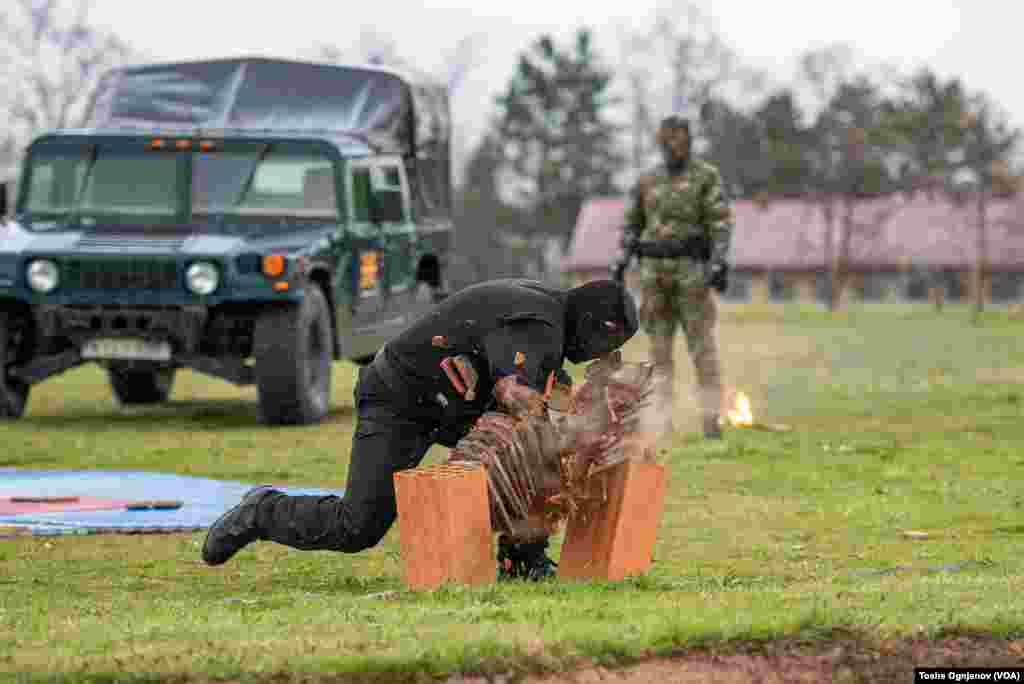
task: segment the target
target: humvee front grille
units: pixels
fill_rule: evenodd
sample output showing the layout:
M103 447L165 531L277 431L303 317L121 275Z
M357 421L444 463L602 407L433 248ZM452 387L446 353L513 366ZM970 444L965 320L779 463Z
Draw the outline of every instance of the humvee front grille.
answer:
M158 253L175 252L179 251L185 242L185 238L164 238L142 237L116 234L112 235L93 235L82 237L75 245L76 249L83 251L117 253L137 253L141 252Z
M176 263L172 260L144 259L116 260L75 260L64 261L64 279L67 288L91 290L114 290L118 289L139 290L158 290L173 289L179 287Z

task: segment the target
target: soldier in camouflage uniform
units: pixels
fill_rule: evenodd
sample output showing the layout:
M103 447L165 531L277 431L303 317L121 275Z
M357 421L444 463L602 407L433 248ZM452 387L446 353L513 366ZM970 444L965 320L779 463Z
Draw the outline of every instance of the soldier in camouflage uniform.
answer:
M651 342L651 359L660 370L659 397L668 406L674 406L674 375L673 343L677 328L682 327L696 372L705 437L720 438L719 415L722 399L721 373L715 336L716 306L711 288L722 292L727 288L728 264L726 259L733 230L732 214L719 172L713 164L690 157L691 143L688 120L672 115L661 122L657 137L665 164L640 179L634 191L632 204L627 215L624 245L629 249L631 242L675 239L700 247L687 256L641 259L642 304L640 313L641 323Z

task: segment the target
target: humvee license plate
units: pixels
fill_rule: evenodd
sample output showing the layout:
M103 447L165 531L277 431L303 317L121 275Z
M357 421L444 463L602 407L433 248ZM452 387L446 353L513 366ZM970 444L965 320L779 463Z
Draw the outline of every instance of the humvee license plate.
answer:
M94 339L87 342L82 349L82 358L129 360L146 360L167 361L171 359L171 349L168 342L154 342L142 339L126 338L113 338L111 339Z

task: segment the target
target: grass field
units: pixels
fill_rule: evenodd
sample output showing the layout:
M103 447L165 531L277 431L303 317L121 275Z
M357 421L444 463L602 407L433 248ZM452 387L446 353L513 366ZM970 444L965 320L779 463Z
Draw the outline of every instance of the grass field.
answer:
M837 316L796 308L725 307L719 334L728 383L750 394L757 417L792 426L790 433L732 429L721 444L698 440L689 364L679 363L681 432L662 450L670 469L669 496L650 573L618 584L553 581L409 594L401 586L397 526L379 547L359 555L295 551L269 544L254 544L225 566L209 569L198 558L203 534L0 539L0 677L17 681L208 680L312 681L334 675L418 679L468 673L511 677L589 663L611 665L691 649L786 640L812 644L842 635L879 644L903 638L934 640L952 633L984 634L1019 649L1024 633L1024 449L1024 324L995 311L972 327L967 311L873 305ZM25 419L0 426L0 466L153 470L252 481L342 487L353 425L351 393L355 367L336 363L333 412L317 427L269 428L256 423L255 392L182 372L169 406L118 411L101 372L89 366L36 387ZM627 345L627 358L644 358L647 342L639 338Z

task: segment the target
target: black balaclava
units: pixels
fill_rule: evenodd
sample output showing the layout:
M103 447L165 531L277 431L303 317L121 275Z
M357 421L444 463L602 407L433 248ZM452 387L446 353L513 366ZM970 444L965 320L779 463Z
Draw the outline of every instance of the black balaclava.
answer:
M592 360L616 350L636 334L638 327L637 309L632 297L622 285L612 280L596 280L569 290L567 302L567 319L566 358L574 364Z
M657 140L661 150L664 163L671 174L683 172L689 163L692 145L689 121L683 117L672 115L662 120L659 126Z

